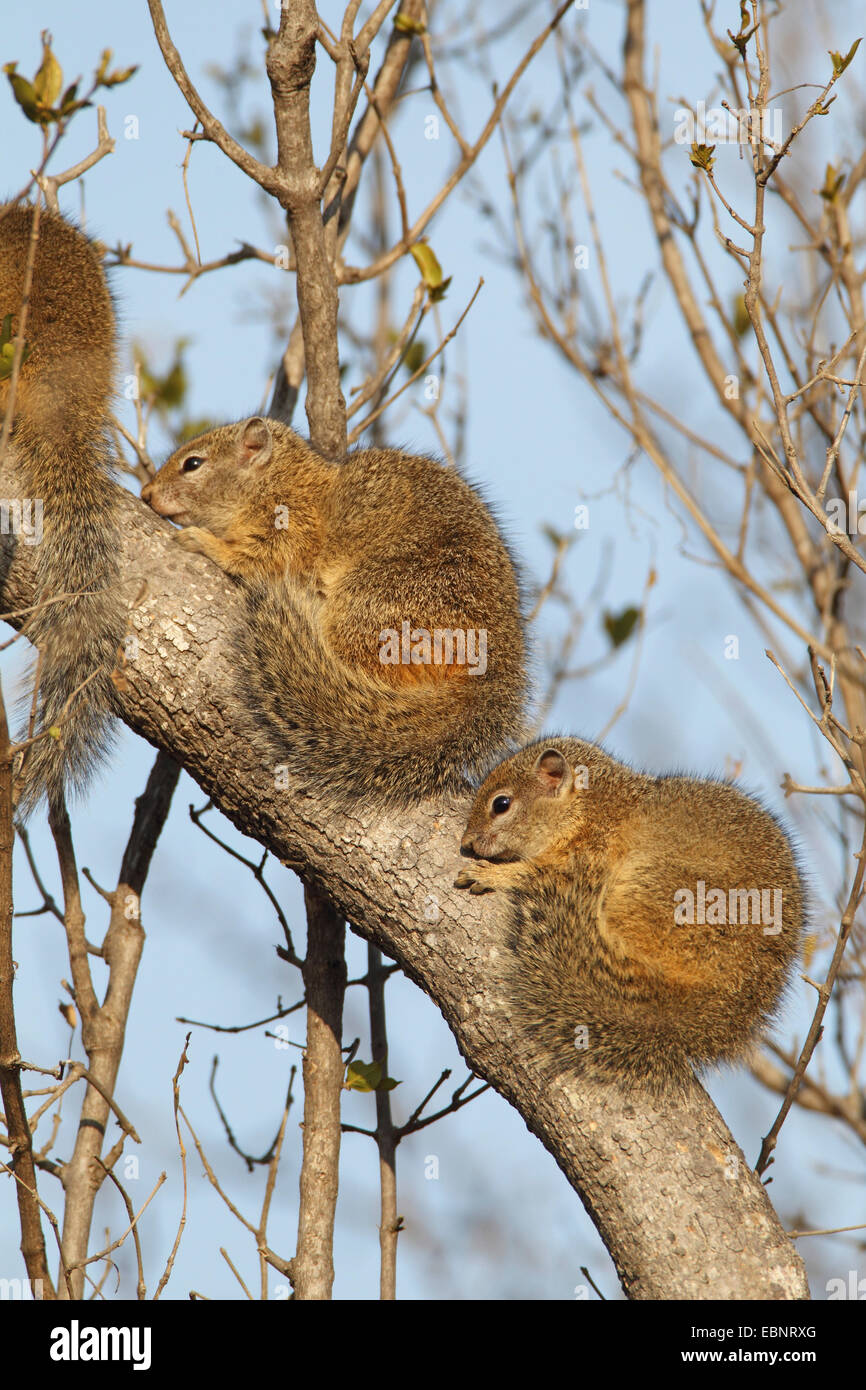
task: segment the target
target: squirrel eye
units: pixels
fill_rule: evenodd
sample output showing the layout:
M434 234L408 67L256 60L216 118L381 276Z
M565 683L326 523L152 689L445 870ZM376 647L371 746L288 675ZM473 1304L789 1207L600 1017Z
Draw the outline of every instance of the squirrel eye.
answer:
M512 798L506 795L500 795L495 797L492 803L491 810L494 815L500 815L505 813L510 808L511 804Z
M189 456L184 460L181 471L186 472L194 471L203 465L204 459L199 456Z

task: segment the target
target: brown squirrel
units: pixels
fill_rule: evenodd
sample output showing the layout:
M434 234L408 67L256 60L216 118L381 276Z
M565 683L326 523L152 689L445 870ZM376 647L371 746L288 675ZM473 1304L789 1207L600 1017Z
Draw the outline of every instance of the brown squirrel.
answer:
M333 802L395 804L460 789L508 741L519 737L526 680L520 594L514 562L482 497L452 467L392 449L353 450L340 463L327 460L287 426L275 420L255 417L209 431L176 449L141 494L157 513L183 526L176 539L185 548L202 553L244 584L247 617L234 634L241 704L251 713L250 735L274 770L284 765L294 777L309 780Z
M497 766L477 791L460 849L475 861L460 873L455 885L477 893L499 890L509 894L510 912L505 971L506 987L524 1031L528 1052L552 1070L600 1076L660 1093L683 1084L693 1063L698 1067L739 1058L777 1010L799 950L805 893L787 834L763 807L728 783L683 777L638 774L593 744L572 738L539 739Z
M9 407L13 340L23 330L24 354L15 392L11 444L17 470L30 496L14 504L40 508L44 532L38 539L35 603L23 631L39 650L37 732L45 734L27 749L19 770L19 810L26 815L45 792L56 802L67 785L81 786L108 742L113 689L111 675L126 628L126 608L116 587L118 539L117 490L110 478L112 454L106 429L115 369L116 329L112 301L99 255L91 242L60 214L41 208L37 223L32 205L0 205L0 322L3 326L0 362L0 421ZM33 237L32 276L28 295L25 290Z

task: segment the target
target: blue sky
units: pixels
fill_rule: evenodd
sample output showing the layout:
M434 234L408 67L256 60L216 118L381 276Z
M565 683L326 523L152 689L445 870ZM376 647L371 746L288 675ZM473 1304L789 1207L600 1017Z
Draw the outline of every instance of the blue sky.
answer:
M589 501L591 524L570 554L563 579L580 605L609 555L604 605L614 611L641 599L650 565L657 570L640 667L628 708L606 742L612 751L651 769L717 773L742 762L744 783L793 820L812 874L821 923L828 921L826 858L836 852L813 805L785 804L778 788L784 771L810 782L821 758L803 713L763 654L767 642L643 459L624 470L630 447L578 379L536 335L518 279L492 250L493 231L464 192L457 192L430 227L431 242L452 284L440 314L448 330L484 276L485 286L449 353L445 408L458 370L468 379L467 472L484 486L531 577L546 578L550 552L541 528L571 529L576 504ZM117 1095L142 1135L139 1176L129 1186L140 1201L164 1167L170 1176L141 1231L152 1287L169 1249L180 1209L170 1084L186 1030L176 1016L232 1023L261 1017L298 991L272 955L278 932L263 896L190 823L186 807L205 798L184 775L145 890L142 913L148 937ZM570 1298L585 1263L608 1297L618 1296L614 1270L576 1196L514 1111L491 1093L400 1147L398 1158L403 1235L397 1288L405 1298ZM145 5L44 3L6 9L0 57L30 75L40 61L39 29L48 26L67 77L91 71L106 46L118 65L141 64L133 82L105 95L116 151L85 177L86 225L109 244L131 241L140 260L176 264L178 248L166 222L169 207L187 224L181 170L189 112L162 64ZM241 265L201 279L179 298L180 280L125 268L113 276L126 342L142 341L156 364L166 365L178 336L189 338L190 413L230 419L261 408L275 350L260 308L293 288L262 265ZM264 1151L277 1125L287 1058L258 1030L230 1040L196 1029L182 1097L212 1161L248 1215L256 1211L263 1182L226 1149L207 1089L212 1053L219 1050L221 1099L245 1149ZM773 1197L786 1224L834 1226L860 1219L848 1178L862 1175L862 1157L832 1122L794 1112L785 1127L774 1167ZM45 916L22 919L17 928L19 1042L26 1057L46 1065L67 1054L68 1033L55 1007L66 970L57 922ZM597 125L586 152L617 299L634 294L658 259L640 199L616 171L629 165ZM79 861L110 887L154 751L124 730L114 760L74 820ZM444 1066L462 1080L464 1066L434 1005L399 977L388 987L395 1116L408 1114ZM723 439L727 426L684 344L676 313L658 279L647 298L647 341L639 380L694 428ZM250 184L217 152L198 144L190 168L190 189L204 259L225 254L244 238L270 248L276 231ZM256 1280L254 1251L201 1176L192 1155L189 1220L168 1295L183 1299L191 1287L218 1298L241 1295L217 1248L223 1243L249 1279ZM349 1134L343 1147L335 1297L377 1296L377 1159L371 1141ZM229 63L245 30L257 55L258 4L168 0L167 20L190 73L215 111L225 107L207 65ZM715 67L698 24L678 6L654 6L654 36L671 131L678 98L711 97ZM424 140L430 97L422 92L407 100L394 127L412 216L425 204L454 158L448 140ZM609 665L564 689L548 725L591 738L603 728L630 684L632 648ZM779 1102L740 1073L710 1080L710 1090L752 1162ZM13 106L4 80L0 89L0 190L16 191L39 156L38 136ZM294 1248L300 1104L292 1113L270 1244L288 1256ZM389 438L417 450L437 450L418 388L388 420ZM622 6L594 0L582 19L594 48L618 65ZM855 1257L843 1239L807 1243L815 1295ZM525 114L548 100L556 78L551 51L528 74L514 109ZM852 5L838 5L809 77L824 76L826 47L847 47L856 35ZM464 80L457 97L465 128L473 137L485 120L491 98L484 82ZM501 149L493 140L473 180L507 216ZM14 1207L0 1187L0 1277L19 1274ZM488 56L501 82L540 22L533 16ZM87 112L74 123L55 168L71 165L92 147L96 116ZM315 148L322 159L330 132L327 65L322 61L314 90ZM295 879L277 865L271 880L302 939L303 902ZM818 134L830 152L853 138L852 110L843 91L832 131ZM575 655L576 666L605 653L606 640L594 613ZM350 990L345 1037L367 1039L365 996ZM800 985L779 1036L801 1035L811 1002ZM539 664L562 640L562 616L550 610L540 626ZM368 286L343 290L342 307L356 323L373 302ZM370 1098L348 1096L344 1118L360 1126L374 1123ZM49 838L34 824L33 841L48 882L56 881ZM408 260L395 280L395 301L408 305L417 276ZM102 1195L96 1227L125 1220L113 1194ZM16 868L19 909L36 902L23 861ZM243 106L268 115L264 72ZM87 889L92 936L105 930L102 903ZM365 947L352 938L349 977L364 973ZM707 491L724 511L726 482L707 477ZM723 644L730 633L739 637L740 660L726 663ZM121 1254L122 1294L132 1293L132 1266ZM580 238L589 240L582 206L570 209ZM745 191L745 177L727 164L728 186ZM439 1180L425 1180L425 1160L439 1157ZM156 432L150 444L157 457L171 442ZM67 190L63 206L78 213L77 189ZM811 59L789 45L797 73ZM319 9L332 22L343 7L329 2ZM235 846L241 838L223 822L219 831ZM740 289L728 267L724 283L732 295ZM60 1153L68 1152L72 1127L61 1132Z

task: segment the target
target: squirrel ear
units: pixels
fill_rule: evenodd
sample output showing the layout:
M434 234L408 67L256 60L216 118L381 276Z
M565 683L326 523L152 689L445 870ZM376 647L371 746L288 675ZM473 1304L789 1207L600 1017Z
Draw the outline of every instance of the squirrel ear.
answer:
M549 747L537 758L533 771L544 795L560 797L568 794L573 786L573 772L569 762L557 748Z
M242 467L263 466L269 462L273 447L272 433L267 421L260 417L251 417L244 425L239 456L239 462Z

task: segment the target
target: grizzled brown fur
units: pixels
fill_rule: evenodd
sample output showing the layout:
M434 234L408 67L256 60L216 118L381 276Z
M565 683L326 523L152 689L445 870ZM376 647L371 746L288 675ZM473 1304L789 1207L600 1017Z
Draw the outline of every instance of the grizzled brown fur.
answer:
M456 881L473 892L503 891L511 903L505 975L528 1052L559 1072L593 1074L660 1092L681 1085L691 1067L738 1059L777 1011L800 947L804 908L803 888L791 845L776 820L755 801L727 783L679 776L649 776L634 771L591 744L572 738L539 739L496 767L477 792L460 850L472 860ZM685 922L690 892L694 920Z
M412 799L456 790L511 738L519 735L526 678L519 587L512 558L481 496L456 471L428 458L389 449L354 450L340 463L329 462L283 423L256 417L210 431L175 451L141 495L156 511L183 526L178 543L205 555L242 582L248 599L246 621L235 634L240 699L250 714L250 731L271 771L282 764L336 803L404 804ZM382 660L384 633L402 633L407 623L409 632L485 633L486 670L473 675L468 660Z
M107 743L113 688L110 678L125 631L125 608L117 589L117 490L110 478L112 458L106 427L115 371L116 331L112 303L99 256L87 238L58 214L41 210L30 294L23 334L27 351L17 384L11 441L30 500L43 506L43 537L37 548L36 607L24 630L40 653L38 730L57 729L61 737L45 736L28 750L20 777L20 810L28 812L45 791L55 800L68 785L81 786ZM19 332L34 208L9 204L0 206L0 320L11 314L13 335ZM0 380L0 418L8 407L9 377Z

